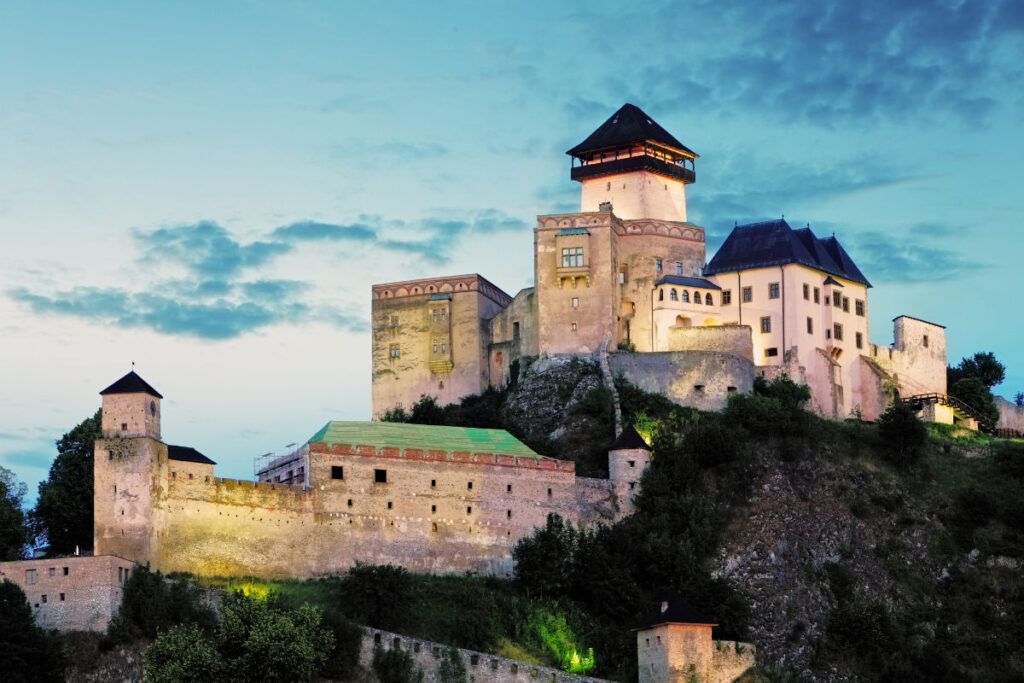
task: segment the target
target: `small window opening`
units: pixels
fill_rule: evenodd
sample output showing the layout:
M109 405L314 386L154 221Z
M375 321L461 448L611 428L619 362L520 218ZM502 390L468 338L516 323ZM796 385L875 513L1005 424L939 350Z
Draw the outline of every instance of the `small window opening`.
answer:
M60 593L59 596L59 598L61 602L65 601L65 593Z
M507 492L512 492L512 486L513 485L509 484L507 486Z
M331 478L338 480L343 480L344 478L343 466L331 466Z
M774 357L778 355L778 350L776 347L772 347L765 350L765 357Z
M387 509L389 509L389 510L393 508L393 504L392 501L388 501L387 504Z
M385 469L374 469L374 483L387 483L387 473Z
M467 489L470 489L470 491L473 487L473 483L471 480L467 485Z
M67 576L69 573L69 568L67 567L63 567L63 575Z
M353 501L352 499L348 499L347 501L347 505L348 507L352 507L353 505Z
M433 504L432 506L431 504L431 511L432 513L436 513L437 506L435 505L437 504Z
M437 532L438 530L438 526L436 522L432 523L432 530L433 532Z
M509 508L507 511L507 518L511 518L512 514L512 512Z
M550 488L547 489L547 494L549 497L552 496L552 489Z
M471 506L467 506L466 510L467 514L471 514L472 512L472 508Z
M928 335L924 335L923 338L923 346L927 348L929 346L929 342Z
M435 487L436 487L436 480L434 479L432 479L430 484L432 488Z
M128 427L127 423L121 423L121 430L123 431L127 431Z

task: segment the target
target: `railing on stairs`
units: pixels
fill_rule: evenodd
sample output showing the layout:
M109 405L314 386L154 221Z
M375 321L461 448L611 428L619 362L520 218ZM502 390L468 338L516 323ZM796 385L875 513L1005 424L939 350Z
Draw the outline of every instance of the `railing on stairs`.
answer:
M958 398L944 394L933 392L911 396L905 399L915 411L923 409L926 405L935 404L944 405L951 408L962 417L966 416L977 422L979 431L990 434L996 434L995 425L985 418L973 408Z

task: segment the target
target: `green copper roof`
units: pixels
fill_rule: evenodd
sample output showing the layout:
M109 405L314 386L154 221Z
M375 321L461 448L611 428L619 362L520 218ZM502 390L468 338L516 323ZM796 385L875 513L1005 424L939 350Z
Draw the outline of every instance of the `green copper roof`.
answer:
M579 227L575 227L571 228L564 228L560 230L556 233L556 237L559 236L574 235L585 234L590 235L589 231L585 228Z
M338 443L358 445L367 445L452 451L482 452L524 457L539 458L538 454L504 430L425 425L385 422L331 421L310 438L308 442Z
M437 294L433 294L428 297L427 301L438 300L448 300L452 299L451 294L445 293L439 293Z

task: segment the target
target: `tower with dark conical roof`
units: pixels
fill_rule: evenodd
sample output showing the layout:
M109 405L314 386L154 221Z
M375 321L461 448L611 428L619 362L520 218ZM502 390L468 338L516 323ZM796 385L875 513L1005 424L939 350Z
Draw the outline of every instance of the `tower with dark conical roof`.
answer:
M686 222L685 185L695 181L694 160L699 156L669 133L637 106L626 103L583 141L566 152L573 160L570 177L582 183L580 212L597 211L603 203L610 203L616 215L624 219L651 219Z

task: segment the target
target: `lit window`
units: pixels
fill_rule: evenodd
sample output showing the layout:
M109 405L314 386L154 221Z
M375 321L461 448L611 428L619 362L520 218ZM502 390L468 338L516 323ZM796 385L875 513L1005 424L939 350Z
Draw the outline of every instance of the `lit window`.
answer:
M742 302L748 303L752 301L752 287L743 287L742 290Z
M731 305L731 290L724 290L721 294L721 305Z
M843 338L842 325L838 323L835 323L834 326L833 336L835 340L841 341Z
M658 272L662 272L663 268L662 263L662 259L657 259L655 260L656 270Z
M571 330L572 332L576 332L578 328L578 325L575 321L571 323Z
M572 309L573 308L579 308L579 298L574 296L571 300Z
M761 333L771 333L771 317L763 317L760 319Z
M861 316L865 316L865 302L859 299L855 301L855 311L856 315Z
M390 345L389 354L391 358L400 358L400 345L396 343Z
M678 299L677 291L675 289L671 289L670 292L670 300L675 301L679 300ZM688 296L687 295L685 291L684 292L684 297Z
M861 332L855 332L855 343L857 348L863 348L863 336Z
M682 263L680 262L676 262L675 264L676 274L678 275L682 275L683 273L682 267Z
M802 284L803 297L806 301L810 299L810 286L806 283Z
M769 299L775 299L779 298L780 294L780 288L779 283L770 283L768 287L768 295Z
M807 317L806 319L807 329L807 333L809 334L813 334L813 321L811 317Z
M562 267L581 267L584 265L583 258L583 247L574 247L572 248L562 248Z

